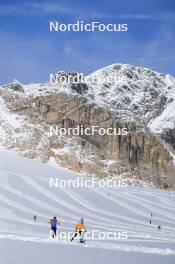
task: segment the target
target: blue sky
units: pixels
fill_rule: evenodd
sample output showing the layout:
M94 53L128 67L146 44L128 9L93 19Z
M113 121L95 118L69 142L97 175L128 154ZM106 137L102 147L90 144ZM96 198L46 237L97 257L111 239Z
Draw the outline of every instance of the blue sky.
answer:
M175 0L106 0L60 0L56 1L48 0L44 1L36 0L16 1L0 0L0 84L6 83L13 79L16 79L26 84L32 82L43 82L49 79L49 73L53 73L59 70L78 71L87 74L97 69L113 63L128 63L150 68L160 72L169 73L175 76ZM55 20L64 23L73 23L80 19L85 22L96 21L103 23L127 23L129 28L128 32L85 32L81 33L77 32L49 32L49 22Z

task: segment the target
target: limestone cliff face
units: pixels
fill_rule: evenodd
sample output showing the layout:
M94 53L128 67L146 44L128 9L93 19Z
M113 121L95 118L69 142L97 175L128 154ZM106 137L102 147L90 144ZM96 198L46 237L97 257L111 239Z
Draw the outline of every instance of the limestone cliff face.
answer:
M166 133L159 135L152 132L148 126L143 126L135 120L121 117L118 112L114 111L106 105L100 105L86 95L88 91L80 93L69 87L64 89L60 86L51 86L44 84L23 87L17 83L13 84L0 89L1 107L3 113L0 118L1 132L1 140L2 144L9 148L13 148L21 154L29 158L35 158L39 159L43 162L47 162L52 158L59 164L73 170L103 177L118 175L128 178L134 178L136 181L141 180L152 183L160 187L175 187L175 167L173 162L174 144L174 132L170 129L171 139L171 144L168 137ZM73 128L80 124L86 127L96 126L106 128L127 128L128 135L100 135L96 134L92 136L81 135L77 136L71 135L50 135L50 125L62 128ZM161 109L155 110L161 113L163 108L161 104Z

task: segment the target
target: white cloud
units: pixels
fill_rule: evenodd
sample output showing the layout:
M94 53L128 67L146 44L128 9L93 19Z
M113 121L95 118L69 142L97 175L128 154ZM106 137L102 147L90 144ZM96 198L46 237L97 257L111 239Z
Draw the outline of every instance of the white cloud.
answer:
M12 4L1 4L0 7L0 14L1 16L6 15L12 16L15 15L29 15L38 14L42 15L53 14L65 14L69 15L77 13L77 11L75 11L71 8L70 7L59 4L55 4L48 2L39 3L41 2L22 2L24 3Z
M1 4L0 7L0 14L1 16L6 15L33 15L37 14L42 15L52 15L56 14L69 15L75 15L78 19L78 17L85 18L85 17L97 19L103 18L118 19L129 19L134 20L132 19L143 20L164 20L175 19L175 12L164 12L155 14L133 13L114 14L114 15L96 11L89 11L76 8L77 9L75 9L70 6L58 3L44 2L22 2L24 3L12 4Z

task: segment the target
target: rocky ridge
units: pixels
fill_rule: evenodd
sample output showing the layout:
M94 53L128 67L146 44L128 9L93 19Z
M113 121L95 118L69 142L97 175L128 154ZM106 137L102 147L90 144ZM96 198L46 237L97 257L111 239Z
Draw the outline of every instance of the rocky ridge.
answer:
M32 159L39 159L43 162L55 162L72 170L102 177L110 177L118 175L137 182L141 181L148 182L163 188L175 187L175 120L172 110L175 105L175 79L171 76L158 73L151 70L130 65L115 64L97 71L92 74L98 76L117 76L117 81L113 83L109 82L101 83L97 80L92 84L70 84L52 83L22 85L16 80L0 89L0 141L3 146L14 150L22 155ZM77 125L120 128L125 126L129 132L125 137L120 135L104 136L72 136L50 135L50 126L57 126L61 128L75 127ZM62 72L61 74L71 74Z

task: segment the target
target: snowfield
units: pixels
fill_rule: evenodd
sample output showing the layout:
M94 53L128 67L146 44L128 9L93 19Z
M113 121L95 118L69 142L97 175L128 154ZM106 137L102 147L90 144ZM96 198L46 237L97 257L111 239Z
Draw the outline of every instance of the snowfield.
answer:
M33 160L28 160L19 156L12 152L0 149L0 156L0 262L2 264L9 264L16 263L29 264L33 263L42 264L54 264L59 263L63 264L78 263L88 264L90 263L111 264L148 263L171 264L175 263L175 191L166 191L150 188L145 189L141 187L109 188L54 188L50 188L49 183L50 177L56 177L62 179L75 179L83 176L60 168L56 168L48 164L42 164ZM104 232L127 232L128 238L125 240L100 240L97 236L95 240L90 239L84 244L80 244L78 239L71 243L69 239L50 239L48 221L54 214L61 222L59 231L69 232L73 231L74 223L82 217L84 217L88 231L97 230ZM32 220L34 215L37 215L37 221ZM152 213L152 224L149 223L150 219ZM161 230L158 230L158 225L161 225Z

